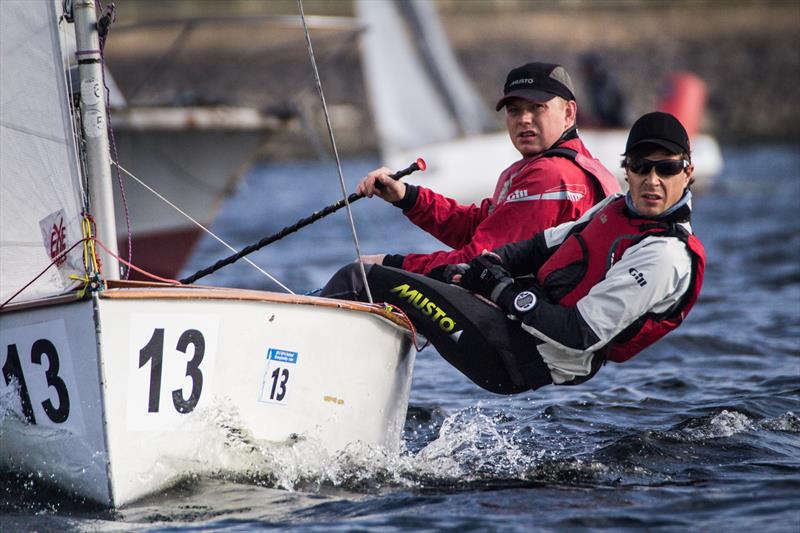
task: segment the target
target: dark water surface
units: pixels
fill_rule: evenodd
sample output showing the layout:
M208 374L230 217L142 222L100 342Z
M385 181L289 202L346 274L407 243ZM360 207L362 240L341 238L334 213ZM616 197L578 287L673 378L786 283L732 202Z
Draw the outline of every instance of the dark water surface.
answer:
M0 531L246 531L275 528L303 531L381 530L522 531L571 528L667 530L800 531L800 148L771 146L725 150L726 169L711 193L696 198L694 226L708 251L707 277L700 301L681 328L625 365L608 365L591 381L578 387L551 387L526 395L505 398L480 390L428 349L418 355L402 454L355 447L335 457L321 456L311 448L280 455L264 446L262 465L246 476L222 473L214 478L188 479L170 491L116 512L92 509L41 486L35 479L0 476ZM295 163L256 168L213 228L236 247L243 247L339 198L333 164ZM298 293L321 286L340 265L355 258L346 218L342 211L253 255L254 260ZM409 225L396 209L378 200L363 200L353 207L363 253L437 250L437 243ZM210 277L210 283L257 288L275 288L250 266L236 264ZM209 238L203 241L186 274L229 253ZM349 187L376 161L345 161Z

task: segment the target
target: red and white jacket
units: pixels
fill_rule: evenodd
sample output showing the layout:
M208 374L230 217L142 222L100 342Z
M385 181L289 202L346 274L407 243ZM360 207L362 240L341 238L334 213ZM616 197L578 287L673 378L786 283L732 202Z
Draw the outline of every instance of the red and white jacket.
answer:
M383 265L399 267L411 272L427 274L438 267L455 263L467 263L485 249L490 250L508 243L527 239L547 228L577 219L603 198L620 190L616 178L591 155L578 137L574 135L542 154L521 159L506 169L499 177L493 197L485 199L478 205L465 206L423 187L412 188L404 201L397 202L411 222L432 235L453 249L426 254L390 255L384 260Z
M578 220L548 230L527 241L508 245L496 251L514 277L534 273L540 299L532 309L519 316L522 328L543 341L538 350L549 367L555 383L579 382L593 375L603 361L624 362L680 325L698 298L704 274L705 254L702 244L691 232L689 221L691 208L688 193L684 205L671 216L661 219L641 218L630 212L622 195L608 198Z

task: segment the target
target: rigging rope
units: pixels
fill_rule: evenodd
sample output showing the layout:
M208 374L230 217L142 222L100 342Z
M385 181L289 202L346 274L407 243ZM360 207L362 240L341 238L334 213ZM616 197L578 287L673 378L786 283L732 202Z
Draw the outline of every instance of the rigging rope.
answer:
M180 285L179 281L169 278L165 278L151 273L126 261L114 253L96 237L90 239L110 255L127 266L128 268L132 269L141 274L161 282L176 285Z
M356 257L369 303L373 303L372 297L361 255L359 243L344 181L339 154L336 145L330 118L314 54L309 31L303 8L302 0L297 0L299 10L302 22L310 59L313 69L316 84L326 121L326 125L336 163L341 190L344 200L356 253Z
M2 309L45 274L50 268L61 263L66 259L67 255L83 243L83 251L84 265L89 273L82 277L71 274L68 278L84 282L84 287L78 294L79 298L83 297L87 286L97 280L101 281L103 286L107 283L102 275L102 269L95 251L95 244L122 263L141 274L161 282L176 285L180 285L179 281L173 279L160 277L136 266L124 260L113 252L93 234L94 220L88 215L82 221L82 230L85 236L52 259L48 266L6 300L0 304L0 311ZM89 271L88 264L94 264L95 271Z
M0 305L0 311L15 298L47 272L50 268L62 260L70 252L75 248L83 243L87 239L80 239L69 248L54 258L52 260L48 266L31 280Z
M133 179L146 189L186 218L199 228L233 252L238 251L224 240L169 200L129 171L120 165L118 162L114 161L113 164L125 174ZM292 290L278 280L273 276L261 268L248 258L244 258L245 261L258 271L290 294L295 294Z

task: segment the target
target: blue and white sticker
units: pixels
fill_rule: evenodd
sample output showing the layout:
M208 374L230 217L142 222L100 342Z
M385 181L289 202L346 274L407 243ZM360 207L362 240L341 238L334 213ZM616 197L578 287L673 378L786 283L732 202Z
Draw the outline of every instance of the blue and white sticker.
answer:
M282 405L286 405L290 396L291 386L296 373L298 357L298 353L291 351L273 348L269 348L267 352L265 370L261 382L259 397L259 401L266 403L274 403Z

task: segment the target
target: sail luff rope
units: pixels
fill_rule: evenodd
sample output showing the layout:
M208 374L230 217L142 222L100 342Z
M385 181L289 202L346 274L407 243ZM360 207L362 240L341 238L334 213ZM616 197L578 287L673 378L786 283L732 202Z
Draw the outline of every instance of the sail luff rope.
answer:
M233 252L239 251L231 246L224 240L169 200L118 163L114 162L114 164L124 173L136 181L146 189L170 206L206 233ZM251 260L247 258L242 258L250 265L290 294L295 294L293 291L270 274L257 265Z
M78 111L75 107L73 100L70 94L70 89L73 85L73 78L71 69L69 67L69 61L64 53L62 53L62 63L64 74L65 87L66 91L64 96L70 109L70 117L77 116ZM71 143L75 158L76 163L82 167L82 159L80 155L78 144L79 134L75 120L70 119L70 128L73 132ZM78 177L80 189L81 202L84 210L88 207L88 184L84 179L84 174L79 167L78 172ZM66 29L66 16L63 12L58 21L58 29L60 33L60 41L67 42L68 36Z
M333 130L314 54L309 31L303 8L302 0L297 0L298 5L308 49L310 61L313 69L316 85L320 98L326 122L326 126L334 155L342 194L344 200L356 253L356 257L369 303L373 303L372 297L361 255L357 234L345 184L339 155L335 141Z

